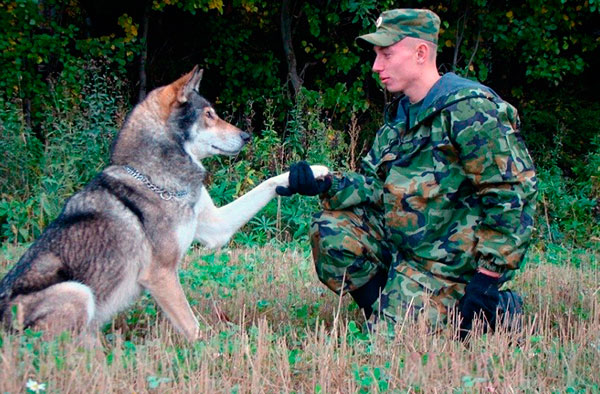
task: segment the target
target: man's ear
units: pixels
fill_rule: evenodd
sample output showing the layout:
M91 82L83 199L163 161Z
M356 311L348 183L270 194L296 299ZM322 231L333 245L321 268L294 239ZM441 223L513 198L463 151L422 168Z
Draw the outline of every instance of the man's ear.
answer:
M425 43L421 42L419 43L418 43L416 48L417 62L419 64L424 64L427 60L429 57L430 49L428 45Z
M180 103L185 103L190 93L194 91L198 91L203 74L203 69L200 69L198 65L196 65L191 72L185 76L189 76L189 78L182 88L178 90L177 99Z

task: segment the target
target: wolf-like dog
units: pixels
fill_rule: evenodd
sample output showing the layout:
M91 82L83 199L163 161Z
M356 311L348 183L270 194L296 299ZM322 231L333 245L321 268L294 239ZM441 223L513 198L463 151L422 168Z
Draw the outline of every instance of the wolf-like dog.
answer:
M44 330L45 335L53 335L64 330L87 331L105 322L132 303L144 289L148 290L174 326L191 341L199 337L199 326L178 279L178 264L194 239L211 249L224 245L231 236L274 197L276 186L288 186L288 173L274 176L228 205L216 208L203 183L205 172L200 160L212 155L236 155L250 138L249 134L219 118L212 106L198 91L203 72L197 67L171 84L153 90L129 114L112 147L110 164L83 189L68 199L63 210L0 282L0 320L8 326L27 327ZM312 166L315 176L322 177L329 173L325 166Z

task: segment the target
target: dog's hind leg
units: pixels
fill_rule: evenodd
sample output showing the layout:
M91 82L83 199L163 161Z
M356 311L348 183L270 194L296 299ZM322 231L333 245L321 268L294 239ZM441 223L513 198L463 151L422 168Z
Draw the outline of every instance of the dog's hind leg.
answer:
M9 304L9 324L16 328L30 328L43 331L45 338L50 338L66 330L81 333L94 317L95 307L94 295L89 287L80 283L72 281L67 281L56 284L39 291L15 297ZM11 312L16 305L16 315Z

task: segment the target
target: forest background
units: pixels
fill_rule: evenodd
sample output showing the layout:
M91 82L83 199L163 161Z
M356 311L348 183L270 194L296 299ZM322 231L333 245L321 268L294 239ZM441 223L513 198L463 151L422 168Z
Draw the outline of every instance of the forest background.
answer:
M205 69L201 92L216 105L222 116L254 134L254 143L232 162L217 159L212 175L221 178L214 195L226 202L265 177L286 169L290 162L301 159L327 164L336 169L355 169L381 123L383 106L390 99L371 71L373 50L358 46L355 37L371 30L380 11L398 6L430 8L442 17L438 62L441 73L452 71L487 84L520 110L523 134L538 168L541 189L536 238L583 248L599 244L600 149L598 83L596 72L600 62L600 5L598 1L500 1L475 0L446 2L421 0L404 2L364 0L318 1L209 0L95 1L18 0L0 2L0 63L4 74L0 84L0 148L5 156L0 165L0 239L8 242L31 241L57 215L65 199L82 186L107 163L110 144L129 109L151 89L174 80L197 64ZM287 208L279 218L271 208L250 229L262 228L262 242L275 235L286 240L305 233L306 219ZM312 203L301 203L294 208L312 210ZM230 170L220 170L224 161Z
M600 1L507 1L463 0L448 2L419 0L402 2L365 0L317 1L211 0L94 1L21 0L0 2L0 64L4 73L0 83L0 148L5 157L0 164L0 241L31 242L59 212L65 199L74 193L107 163L110 145L128 110L151 89L171 81L198 64L206 70L201 90L224 117L254 134L254 142L235 160L217 159L208 167L220 180L213 193L219 202L228 201L268 176L284 170L298 158L327 164L336 169L356 169L382 120L382 108L390 99L371 71L373 50L358 46L355 37L371 30L380 11L400 6L430 8L442 16L438 62L441 73L452 71L487 84L521 111L522 133L537 164L540 184L536 238L574 247L597 247L600 239L600 154L598 82L596 70L600 64ZM305 199L266 210L247 227L245 241L290 240L306 234L306 213L315 208L314 202Z

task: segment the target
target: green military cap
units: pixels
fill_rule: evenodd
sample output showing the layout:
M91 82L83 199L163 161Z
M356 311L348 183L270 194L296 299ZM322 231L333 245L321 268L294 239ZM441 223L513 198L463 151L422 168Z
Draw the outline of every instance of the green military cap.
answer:
M357 39L362 39L374 45L383 47L392 45L406 37L411 37L418 38L429 41L437 45L440 22L438 15L431 11L426 9L396 9L383 12L376 22L376 31L372 33L367 34L357 37Z

